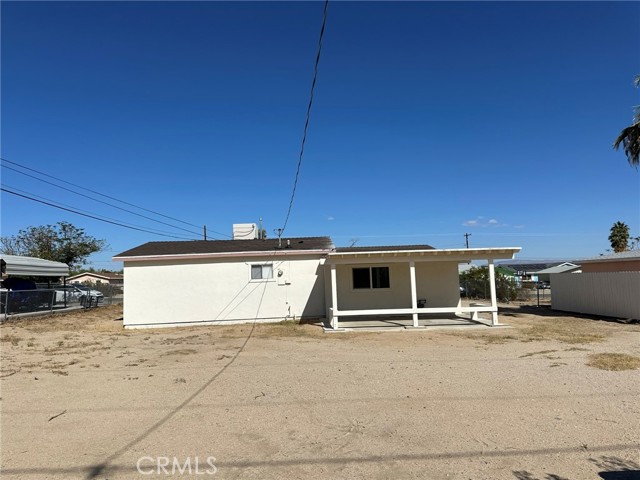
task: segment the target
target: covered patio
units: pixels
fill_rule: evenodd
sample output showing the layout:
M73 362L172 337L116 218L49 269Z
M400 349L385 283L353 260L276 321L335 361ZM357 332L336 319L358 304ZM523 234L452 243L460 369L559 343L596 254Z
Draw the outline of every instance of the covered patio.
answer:
M376 324L404 328L424 328L437 325L499 325L495 281L494 261L500 259L512 259L521 247L478 248L474 249L436 249L427 245L403 246L393 247L358 247L338 248L329 254L324 265L329 271L326 287L330 330L336 331ZM457 265L472 261L485 261L488 267L490 288L490 302L462 304ZM481 319L480 315L489 316L488 320Z

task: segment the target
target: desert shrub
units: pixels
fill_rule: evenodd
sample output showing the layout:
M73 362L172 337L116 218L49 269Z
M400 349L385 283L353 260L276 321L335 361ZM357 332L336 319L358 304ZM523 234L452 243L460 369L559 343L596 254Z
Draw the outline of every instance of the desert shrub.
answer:
M460 274L460 286L464 288L466 296L472 298L485 299L490 297L489 272L488 267L474 267L467 271ZM495 274L497 300L505 302L516 300L520 296L522 296L521 289L514 278L496 271Z

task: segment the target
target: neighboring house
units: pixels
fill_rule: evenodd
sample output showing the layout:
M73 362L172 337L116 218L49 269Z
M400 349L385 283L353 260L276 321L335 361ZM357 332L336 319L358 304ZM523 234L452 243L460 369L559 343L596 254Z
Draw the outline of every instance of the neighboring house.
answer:
M107 284L113 286L122 287L124 283L124 275L110 272L102 272L98 273L92 272L85 272L68 278L67 281L71 283L78 283Z
M250 322L277 322L285 319L328 318L331 328L338 329L348 318L388 315L404 315L412 319L414 327L419 325L419 314L448 313L469 314L476 319L479 312L491 313L492 324L497 324L497 305L494 280L491 289L491 305L461 306L457 265L475 260L485 260L494 279L494 259L512 258L521 248L435 249L428 245L335 248L329 237L304 237L306 238L162 242L150 242L117 255L113 261L124 261L124 275L127 286L124 301L124 326L129 328Z
M608 255L603 255L586 259L581 261L583 273L600 272L640 271L640 250L632 250Z
M564 262L560 260L512 260L510 261L499 262L499 267L507 267L515 271L520 284L526 286L533 287L535 283L543 280L538 277L539 272L568 262Z
M551 274L552 309L629 319L640 320L640 251L635 250L581 260L581 269L582 273L569 275L563 273Z
M550 283L552 274L565 273L581 273L581 266L570 262L564 262L559 265L541 270L537 272L538 281Z

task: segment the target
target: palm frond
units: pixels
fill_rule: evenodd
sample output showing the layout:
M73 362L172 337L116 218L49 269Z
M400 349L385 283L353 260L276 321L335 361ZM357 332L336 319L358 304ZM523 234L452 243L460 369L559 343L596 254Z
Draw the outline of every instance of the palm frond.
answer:
M632 125L623 129L613 144L613 148L617 150L621 144L630 165L636 168L640 165L640 122L637 122Z

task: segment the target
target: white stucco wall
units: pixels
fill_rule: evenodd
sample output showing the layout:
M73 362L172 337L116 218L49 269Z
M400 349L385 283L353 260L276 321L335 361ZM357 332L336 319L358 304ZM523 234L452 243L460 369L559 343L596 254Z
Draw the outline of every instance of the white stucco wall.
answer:
M426 307L459 307L461 304L459 284L458 262L449 262L439 261L437 262L416 262L417 294L418 299L426 299Z
M158 326L207 322L220 324L241 321L252 321L256 318L261 321L280 321L287 318L314 317L325 317L324 272L320 256L254 257L250 259L197 259L143 262L125 262L124 269L126 287L124 301L124 323L125 327ZM251 264L273 263L274 278L270 280L250 280ZM278 276L278 270L282 270L282 276Z
M373 263L343 264L337 265L338 305L338 310L350 310L396 308L411 308L411 294L409 262L404 263ZM459 287L458 262L434 261L430 262L415 262L417 299L426 299L426 307L457 307L461 305ZM375 266L389 266L390 280L390 289L354 289L352 279L352 268L374 267ZM330 266L325 266L325 289L328 294L327 308L331 305Z

